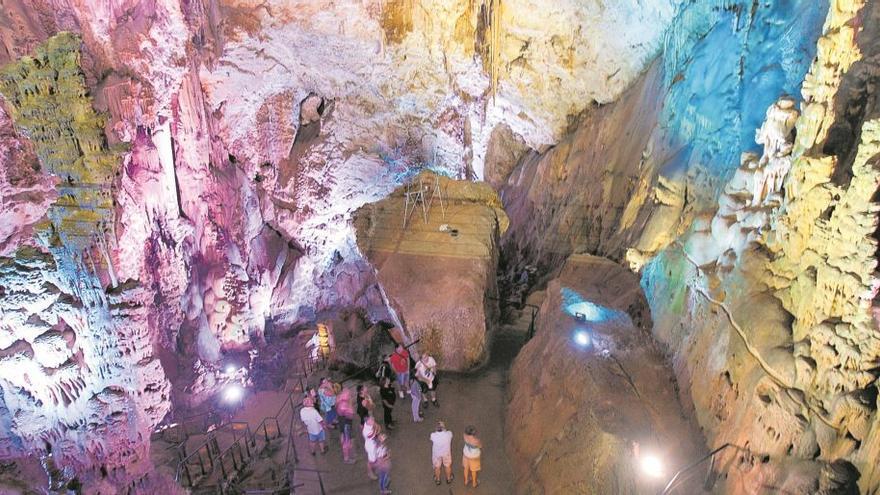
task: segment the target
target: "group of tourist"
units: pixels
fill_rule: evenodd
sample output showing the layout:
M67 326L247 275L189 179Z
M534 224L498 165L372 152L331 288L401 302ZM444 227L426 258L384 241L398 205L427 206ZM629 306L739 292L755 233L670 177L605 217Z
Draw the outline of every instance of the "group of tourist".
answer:
M310 387L306 391L300 416L308 432L311 454L327 452L326 429L339 429L343 463L352 464L356 462L352 454L352 424L356 413L360 420L365 451L367 456L367 472L370 479L378 480L380 494L390 494L391 458L386 436L373 414L375 404L367 386L359 384L354 392L327 378L322 378L318 388ZM396 426L392 413L398 401L410 397L413 423L424 421L422 405L439 407L436 394L437 386L437 362L427 352L415 361L404 346L398 345L394 353L384 356L375 376L379 384L379 394L383 410L384 429L393 430ZM438 421L435 430L430 436L432 444L432 462L435 484L441 485L441 468L445 468L445 480L448 485L453 482L451 445L453 436L442 421ZM465 486L470 479L475 487L479 485L477 475L480 470L481 443L473 426L468 426L464 433L463 465Z

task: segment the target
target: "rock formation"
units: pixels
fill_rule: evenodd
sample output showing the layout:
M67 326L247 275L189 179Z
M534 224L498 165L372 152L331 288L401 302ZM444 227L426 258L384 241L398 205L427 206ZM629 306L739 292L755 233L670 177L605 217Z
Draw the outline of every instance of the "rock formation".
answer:
M514 275L525 264L555 266L571 252L599 253L623 260L639 271L655 323L654 336L669 346L684 402L691 401L710 448L730 442L739 449L724 456L718 490L725 493L762 493L767 485L795 493L871 493L877 489L876 467L868 459L876 455L876 375L873 370L877 329L874 311L877 225L873 82L876 74L876 6L869 2L832 2L817 46L817 57L808 73L795 69L783 78L765 62L786 52L773 50L774 43L791 38L744 34L740 24L746 16L753 27L775 17L791 31L814 32L807 16L791 16L773 8L745 11L731 1L731 10L714 9L709 4L686 7L672 25L661 60L663 101L652 136L645 142L644 133L627 134L624 115L646 108L631 102L652 89L652 72L619 101L584 115L580 127L598 129L570 143L584 142L589 154L569 153L569 143L537 156L524 158L501 189L514 225L503 242ZM568 175L604 165L590 137L606 132L619 136L628 155L608 160L608 171L622 171L629 185L615 189L612 179L601 189L595 181L566 181L545 173L555 161ZM755 49L739 57L740 69L754 78L726 79L706 71L700 53L725 37L719 18L732 21L731 32ZM733 112L718 111L734 101L733 94L751 99ZM723 53L712 63L723 67L729 54ZM733 152L745 151L734 169ZM644 151L636 164L632 148ZM816 39L807 34L801 38L809 46ZM518 176L534 182L518 187ZM535 217L553 221L530 222ZM752 142L763 148L756 154Z
M656 493L660 480L646 480L640 473L638 456L654 455L664 459L667 476L702 452L702 439L694 424L688 421L678 402L675 381L662 353L655 345L648 332L651 322L637 276L607 259L575 254L568 259L548 285L535 336L518 355L511 373L511 396L506 421L510 459L517 477L517 493Z
M376 271L376 276L397 315L409 342L420 340L419 349L434 356L441 370L466 370L481 364L486 358L488 340L498 320L498 293L495 280L499 236L506 230L508 222L496 194L487 184L453 180L430 173L423 173L381 201L366 205L356 212L354 220L359 248ZM423 211L421 205L408 203L405 196L420 189L424 190L427 208Z
M877 323L871 308L875 293L877 207L874 203L877 185L876 97L859 90L876 72L873 44L859 41L873 39L875 21L876 7L859 2L835 2L829 11L817 58L804 82L800 117L789 98L771 106L755 140L764 146L764 155L745 154L741 166L725 187L715 213L697 215L690 233L645 266L643 281L650 301L673 300L673 305L652 303L657 335L673 348L681 382L688 383L697 413L711 447L728 441L748 451L748 455L732 454L725 472L726 491L738 492L769 484L798 493L851 493L856 483L863 494L877 490L876 458L876 377L873 371L877 346ZM852 133L845 149L835 142L843 125Z
M583 288L586 265L610 276L621 267L575 257L558 271L573 253L605 256L638 272L655 323L652 330L671 356L683 406L662 415L692 409L710 448L730 441L740 448L719 463L719 492L756 493L771 485L797 493L834 493L857 487L870 494L880 486L877 396L876 264L878 119L876 96L878 7L875 0L794 0L783 2L646 0L543 2L532 0L267 0L8 0L0 8L0 438L0 459L40 458L7 471L24 474L32 463L43 465L53 487L87 478L97 492L114 493L150 476L145 457L150 432L169 412L205 404L219 390L224 359L241 354L255 367L280 359L265 342L293 333L326 314L355 314L348 340L371 350L351 353L353 361L370 359L378 322L398 319L409 340L420 339L445 369L466 370L482 363L496 316L495 296L522 278L537 288L556 275L547 299L560 303L562 283ZM557 451L583 460L584 450L566 451L538 436L593 439L612 455L595 463L628 488L627 442L656 418L632 414L638 431L605 430L597 408L590 417L571 416L571 428L551 431L523 425L526 438L512 443L510 452L551 488L546 463ZM588 374L564 362L554 369L580 388L540 391L528 377L530 362L561 349L570 320L551 304L544 312L541 332L516 365L517 408L536 393L578 402L586 390L607 390L610 360L602 358ZM416 210L403 229L402 194L423 169L441 172L447 219L435 203L426 222ZM614 328L633 338L618 344L623 354L647 360L668 385L658 354L624 317ZM592 297L626 314L621 301L601 293ZM633 398L612 387L615 399L631 405ZM655 391L669 403L669 388Z

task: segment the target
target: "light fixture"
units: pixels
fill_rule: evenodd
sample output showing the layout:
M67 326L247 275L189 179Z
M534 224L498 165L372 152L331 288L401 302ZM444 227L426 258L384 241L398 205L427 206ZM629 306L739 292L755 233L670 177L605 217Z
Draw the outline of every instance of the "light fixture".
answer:
M236 384L230 384L223 390L223 398L225 402L231 403L235 403L240 401L244 393L243 389L240 385Z
M575 331L574 336L575 343L582 347L587 347L590 343L591 340L588 332L584 329L580 329Z
M583 313L579 312L575 312L574 317L579 321L586 321L587 319L586 315Z
M238 369L234 364L230 364L226 366L225 370L226 374L230 375L235 373Z
M651 454L646 454L640 458L640 467L643 474L652 478L659 478L663 476L665 471L662 461L655 455Z

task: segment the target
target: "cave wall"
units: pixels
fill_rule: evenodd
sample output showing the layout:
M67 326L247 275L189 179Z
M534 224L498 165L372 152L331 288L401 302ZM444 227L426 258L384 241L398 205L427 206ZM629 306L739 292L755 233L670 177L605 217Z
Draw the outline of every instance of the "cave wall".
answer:
M570 252L598 253L625 262L640 273L655 323L654 336L668 347L684 405L692 402L709 447L733 443L717 468L721 474L715 490L724 493L872 493L878 490L876 468L876 369L876 197L876 3L843 1L826 4L702 2L683 7L667 33L657 72L649 71L617 101L585 112L570 136L549 151L527 154L499 188L513 224L503 241L508 270L515 278L526 264L555 269ZM632 132L627 113L656 119L650 138ZM638 100L653 90L663 95L662 101ZM595 180L597 170L610 179Z
M513 225L504 240L504 257L512 262L511 271L518 273L525 264L554 269L572 252L589 252L631 262L637 268L689 227L693 215L715 201L725 180L735 171L740 151L756 148L750 137L761 123L767 106L783 94L796 94L813 58L827 4L802 1L755 4L737 1L705 1L681 5L663 38L660 56L646 72L617 99L585 110L573 123L570 133L551 149L525 155L499 188Z
M814 63L802 86L800 111L784 103L771 106L755 140L765 146L763 155L744 155L740 168L727 184L716 208L699 217L688 234L645 267L642 279L650 300L675 300L675 305L652 304L657 324L655 334L670 345L683 382L690 382L691 393L710 444L733 443L748 450L749 455L731 455L725 487L733 493L761 485L784 486L802 493L849 493L856 485L863 494L877 491L876 456L877 397L875 363L878 329L873 307L876 285L877 168L876 97L870 89L876 77L876 4L863 2L837 2L829 11ZM798 466L813 462L817 480L798 471ZM759 463L748 461L761 454Z
M148 432L170 410L203 402L224 383L219 370L226 354L260 348L274 335L307 323L323 312L344 307L360 311L373 320L389 318L373 269L357 248L351 213L385 196L425 167L458 178L482 178L493 133L535 149L556 142L587 104L616 100L655 56L678 1L664 0L613 3L462 0L255 2L247 0L174 1L9 0L0 17L0 61L6 66L0 107L0 248L4 301L2 362L35 372L0 377L4 459L30 453L46 459L50 450L66 474L118 487L141 475ZM42 59L64 45L58 63ZM52 384L39 394L37 380Z

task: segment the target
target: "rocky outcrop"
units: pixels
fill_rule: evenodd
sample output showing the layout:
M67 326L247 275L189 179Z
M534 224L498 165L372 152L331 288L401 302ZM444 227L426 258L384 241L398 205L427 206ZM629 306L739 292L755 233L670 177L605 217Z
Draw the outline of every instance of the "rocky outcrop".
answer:
M422 173L410 185L401 187L384 200L366 205L356 212L354 220L359 248L376 272L376 276L404 328L408 341L420 340L419 349L434 356L440 368L448 370L467 370L480 364L486 359L488 340L498 318L498 294L495 280L498 258L498 239L507 227L507 219L494 192L487 184L452 180L429 173ZM407 204L406 191L426 187L425 196L429 208L423 211L420 204Z
M146 441L151 431L170 409L170 386L153 351L153 336L146 317L150 294L135 283L127 283L105 292L96 278L83 274L74 287L59 273L52 256L32 248L23 248L12 258L0 258L0 314L3 318L0 328L0 395L5 408L14 412L3 425L0 455L9 456L21 451L44 456L51 453L54 463L82 476L96 476L99 467L103 467L106 477L122 484L143 475L150 468Z
M784 93L794 94L800 87L809 65L825 12L813 2L802 0L786 7L737 1L683 3L665 36L661 54L651 67L614 101L590 107L572 121L571 132L550 150L525 155L499 190L513 225L501 243L509 272L517 276L525 266L537 266L549 270L559 266L569 254L585 252L627 261L635 270L687 231L696 215L717 203L718 193L737 166L740 150L753 148L755 129L760 126L768 107Z
M747 154L722 193L716 210L697 216L690 233L645 266L643 281L656 320L655 334L672 348L681 384L690 390L700 423L711 446L730 442L748 453L728 455L724 489L727 493L753 493L770 485L792 493L871 493L877 490L877 397L875 364L878 352L878 326L873 306L877 288L876 273L877 183L878 117L876 96L864 88L876 79L877 6L861 2L835 2L830 9L816 59L804 83L800 111L786 98L771 106L755 140L764 147L762 155Z
M528 494L577 493L596 494L623 493L657 493L669 475L698 456L703 448L701 435L678 400L676 382L664 356L647 331L651 324L647 303L640 289L638 277L610 260L584 255L576 255L569 258L548 285L538 321L536 335L517 356L510 377L510 398L506 420L508 452L516 479L517 493ZM641 456L655 455L664 461L664 479L647 478L639 469ZM583 315L582 322L576 318L577 312Z
M656 64L616 102L588 109L576 129L556 146L542 154L533 152L525 155L500 188L505 208L513 226L503 239L505 257L517 261L516 274L524 264L535 265L543 272L551 271L562 264L569 254L576 252L598 253L620 258L625 247L631 245L644 230L650 212L669 207L669 221L662 225L667 233L673 233L680 214L682 201L673 198L669 204L654 205L666 198L650 186L655 180L657 159L649 156L652 131L659 118L662 83L660 67Z

